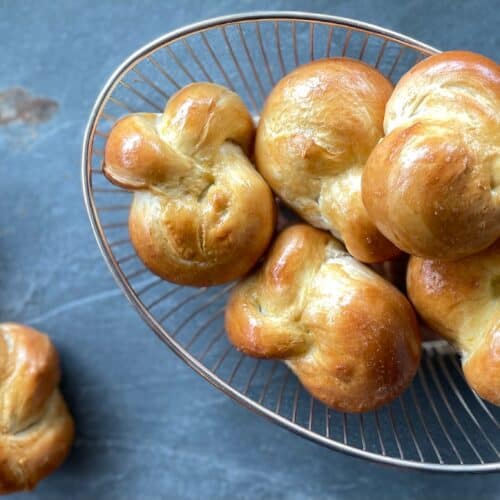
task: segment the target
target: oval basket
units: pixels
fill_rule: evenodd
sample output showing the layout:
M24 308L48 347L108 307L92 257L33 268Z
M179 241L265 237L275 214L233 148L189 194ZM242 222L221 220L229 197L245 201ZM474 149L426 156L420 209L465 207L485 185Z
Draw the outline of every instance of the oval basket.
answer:
M418 61L438 51L427 45L397 33L353 20L317 14L285 12L271 12L227 16L191 25L162 36L130 56L112 75L97 98L85 134L82 159L82 177L85 202L100 249L119 286L150 327L175 353L204 378L246 407L296 433L331 448L380 462L423 469L454 471L488 471L500 469L499 409L481 400L465 384L458 359L445 342L425 342L421 367L411 387L393 403L371 413L352 415L333 411L307 394L296 378L282 363L248 358L236 351L227 341L223 323L224 306L232 285L198 289L172 285L151 274L137 257L129 239L127 224L131 193L112 186L104 177L101 169L106 138L115 121L125 114L138 111L161 112L170 95L191 81L214 81L235 90L257 117L266 96L281 77L299 65L315 59L332 56L345 56L362 60L378 69L394 82Z

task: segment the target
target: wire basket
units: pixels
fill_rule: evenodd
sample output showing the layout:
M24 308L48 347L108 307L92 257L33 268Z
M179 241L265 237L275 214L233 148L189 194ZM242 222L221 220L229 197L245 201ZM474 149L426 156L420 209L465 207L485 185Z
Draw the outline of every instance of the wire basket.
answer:
M345 56L362 60L378 69L394 82L418 61L438 51L429 46L394 32L353 20L317 14L273 12L227 16L191 25L163 36L138 50L114 72L97 99L86 130L83 148L82 171L84 197L93 229L105 259L120 287L148 324L171 349L204 378L246 407L303 436L334 449L389 464L425 469L452 471L491 471L500 469L500 409L481 400L465 383L457 356L441 341L425 343L421 367L411 387L393 403L373 412L355 415L336 412L308 395L293 374L281 362L257 360L242 355L229 344L224 331L223 316L225 303L233 284L199 289L170 284L151 274L137 257L129 239L127 221L132 194L108 183L101 170L106 138L115 121L125 114L138 111L161 112L169 96L184 85L194 81L214 81L235 90L257 117L267 95L280 78L299 65L315 59L332 56Z

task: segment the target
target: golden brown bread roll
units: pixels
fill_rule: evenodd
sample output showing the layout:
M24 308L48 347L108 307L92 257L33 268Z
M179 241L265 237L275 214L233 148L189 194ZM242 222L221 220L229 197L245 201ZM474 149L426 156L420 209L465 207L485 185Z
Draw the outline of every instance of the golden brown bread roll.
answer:
M26 326L10 323L2 323L0 327L0 494L26 489L31 489L42 479L58 467L65 459L70 449L74 434L73 420L58 388L60 373L57 352L47 336Z
M469 384L480 396L494 404L500 405L500 239L495 244L478 254L452 262L448 261L429 260L411 256L408 269L407 286L409 297L424 320L438 333L453 343L462 354L462 363L465 376Z
M163 114L138 113L127 116L115 124L106 143L104 172L111 182L135 191L129 218L129 231L132 242L140 258L151 271L165 279L179 284L199 286L219 284L240 277L250 270L266 249L272 236L276 218L275 204L271 190L253 167L248 158L254 138L254 126L250 115L242 100L234 93L218 85L207 83L196 83L183 88L169 99Z
M384 124L386 136L372 152L363 172L362 183L363 201L371 217L381 232L402 250L422 257L452 260L467 256L486 248L500 237L500 65L482 56L466 52L449 52L430 57L418 64L401 79L387 105Z
M335 58L317 61L301 66L283 78L271 92L263 109L256 137L256 163L258 169L274 191L307 222L316 227L328 230L344 242L349 252L362 262L380 262L395 256L400 251L382 235L368 217L361 199L361 175L366 159L383 134L383 121L385 105L392 91L392 85L377 71L364 63L345 58Z
M420 358L420 339L415 315L409 303L403 295L377 274L351 257L338 242L326 233L306 225L295 225L284 230L276 240L262 268L242 281L231 294L226 311L225 322L230 341L240 350L254 357L281 359L292 369L311 394L328 405L341 411L358 412L371 410L388 402L400 394L410 383L416 372Z

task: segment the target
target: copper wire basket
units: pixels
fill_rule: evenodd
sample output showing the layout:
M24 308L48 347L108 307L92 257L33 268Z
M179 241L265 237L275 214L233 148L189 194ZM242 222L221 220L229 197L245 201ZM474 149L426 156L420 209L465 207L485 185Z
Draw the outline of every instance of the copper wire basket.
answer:
M109 184L102 174L103 150L108 133L116 120L125 114L138 111L161 112L169 96L184 85L194 81L215 81L235 90L257 117L269 91L281 77L299 65L315 59L332 56L345 56L362 60L378 69L394 82L418 61L438 51L427 45L397 33L353 20L318 14L286 12L270 12L226 16L191 25L162 36L135 52L113 73L98 97L88 123L83 144L82 175L84 198L94 233L105 260L120 287L154 332L181 358L200 375L244 406L296 433L328 447L379 462L422 469L449 471L491 471L500 469L500 409L483 401L465 384L458 358L444 342L426 342L421 366L411 387L397 400L377 411L355 415L336 412L308 395L293 374L281 362L256 360L242 355L229 344L224 331L223 316L226 299L233 285L197 289L172 285L151 274L137 257L129 239L127 221L132 194Z

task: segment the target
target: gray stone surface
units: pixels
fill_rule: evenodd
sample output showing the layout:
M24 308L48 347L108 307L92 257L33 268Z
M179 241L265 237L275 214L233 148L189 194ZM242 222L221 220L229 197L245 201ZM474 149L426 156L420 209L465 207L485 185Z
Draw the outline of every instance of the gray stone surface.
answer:
M39 99L19 110L20 120L10 121L4 98L0 114L0 320L25 322L50 333L60 351L64 372L63 388L76 419L78 435L71 457L58 472L40 484L31 496L20 495L15 498L65 499L154 499L159 498L206 499L404 498L500 498L500 476L447 475L411 472L370 463L329 451L299 438L244 410L197 376L158 341L124 299L106 269L93 238L82 201L79 169L83 131L94 99L110 73L132 51L152 39L181 25L217 15L260 9L312 10L361 19L403 32L443 49L468 48L498 59L500 44L500 5L498 0L480 1L317 1L169 1L85 2L45 1L18 2L0 0L0 92L20 87ZM19 92L6 94L12 104Z

